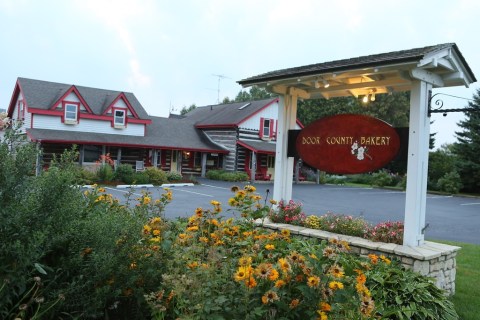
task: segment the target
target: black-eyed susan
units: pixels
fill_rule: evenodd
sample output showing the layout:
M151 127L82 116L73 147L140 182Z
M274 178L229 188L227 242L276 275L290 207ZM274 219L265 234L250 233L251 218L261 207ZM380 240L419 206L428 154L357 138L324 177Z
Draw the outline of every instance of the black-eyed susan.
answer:
M320 283L320 278L317 276L309 276L307 280L307 285L312 288L318 287Z
M279 272L274 268L272 268L268 277L269 280L271 281L275 281L277 280L279 276Z
M292 299L292 300L289 305L290 309L294 309L295 308L299 305L300 301L299 299Z
M342 289L344 288L344 284L342 282L336 281L332 281L330 282L329 283L329 288L333 290Z
M278 261L278 265L279 265L282 272L287 273L291 271L291 266L287 259L283 258L280 258Z
M278 295L275 291L269 290L263 295L261 299L263 304L266 304L279 300L279 296Z
M248 256L244 256L238 259L240 260L238 262L239 266L247 266L251 265L252 261L252 257Z
M245 285L249 288L253 288L257 286L257 282L253 276L251 276L246 280L245 281Z
M262 279L267 279L272 269L272 265L268 263L260 263L255 269L255 275L258 277Z
M265 249L271 251L275 249L275 245L271 244L266 244L265 247Z
M324 303L323 301L319 303L320 310L326 312L332 311L331 310L331 305L329 303L325 302Z
M234 276L235 281L239 282L247 279L250 277L251 271L252 270L250 266L240 266Z
M329 268L328 273L332 275L333 277L338 278L343 278L345 275L344 268L336 264L334 264Z
M276 288L280 288L286 285L286 282L284 280L280 279L281 280L277 280L274 285Z

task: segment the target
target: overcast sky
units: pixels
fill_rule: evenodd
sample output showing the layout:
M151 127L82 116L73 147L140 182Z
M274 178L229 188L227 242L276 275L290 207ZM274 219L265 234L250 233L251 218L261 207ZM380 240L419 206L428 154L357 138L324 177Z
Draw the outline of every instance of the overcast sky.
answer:
M7 108L17 77L23 77L99 88L133 92L150 115L167 116L172 111L177 114L183 106L214 104L225 97L234 98L241 89L236 81L268 71L366 55L382 53L450 42L455 42L475 74L480 80L480 0L368 0L356 1L339 0L331 1L309 0L200 0L196 1L114 0L0 0L0 108ZM456 124L463 116L456 112L444 118L439 114L433 115L432 132L437 132L437 145L455 142ZM460 87L433 90L470 99L480 86L477 82L468 88ZM446 107L465 107L468 100L445 98Z

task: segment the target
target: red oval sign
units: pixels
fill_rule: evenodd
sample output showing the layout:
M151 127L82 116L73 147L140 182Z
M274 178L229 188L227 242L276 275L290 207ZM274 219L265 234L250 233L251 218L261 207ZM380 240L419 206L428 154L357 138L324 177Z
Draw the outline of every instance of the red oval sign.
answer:
M363 173L378 170L394 159L398 152L400 145L400 139L395 129L385 122L375 118L363 115L343 114L322 118L312 123L300 132L296 141L296 149L301 159L309 165L327 173L348 174Z

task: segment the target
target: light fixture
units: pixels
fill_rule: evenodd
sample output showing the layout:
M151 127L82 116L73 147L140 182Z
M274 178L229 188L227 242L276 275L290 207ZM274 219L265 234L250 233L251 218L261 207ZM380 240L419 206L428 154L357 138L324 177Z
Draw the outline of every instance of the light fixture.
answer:
M318 89L320 86L320 85L318 80L315 80L314 85L314 87Z
M370 96L370 101L372 101L372 102L376 100L375 93L376 93L376 89L372 89L372 92Z
M328 81L324 79L323 82L324 88L328 88L330 85Z
M363 103L367 103L369 99L368 98L368 94L367 94L363 97L362 101Z

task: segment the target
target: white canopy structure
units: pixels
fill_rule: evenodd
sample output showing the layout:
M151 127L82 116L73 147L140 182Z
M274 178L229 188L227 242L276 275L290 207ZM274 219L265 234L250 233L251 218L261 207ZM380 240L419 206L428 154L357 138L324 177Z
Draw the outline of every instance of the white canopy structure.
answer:
M274 71L237 81L244 87L255 85L280 95L275 168L276 176L274 184L274 200L290 200L292 196L293 171L294 159L287 156L288 130L295 128L298 98L307 99L353 96L358 97L400 91L410 91L410 103L409 136L404 240L403 244L415 247L423 244L424 237L429 145L430 121L428 112L431 89L454 86L468 86L477 80L455 43L449 43L419 48L334 61Z

